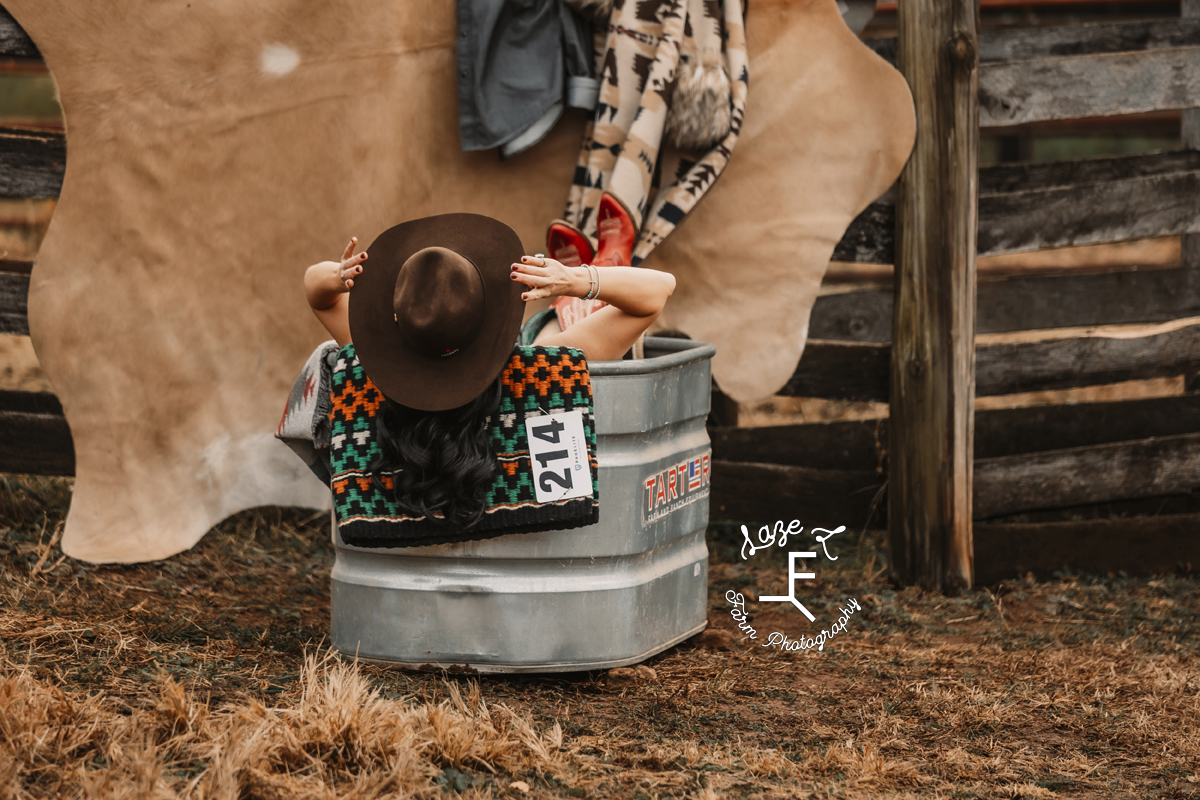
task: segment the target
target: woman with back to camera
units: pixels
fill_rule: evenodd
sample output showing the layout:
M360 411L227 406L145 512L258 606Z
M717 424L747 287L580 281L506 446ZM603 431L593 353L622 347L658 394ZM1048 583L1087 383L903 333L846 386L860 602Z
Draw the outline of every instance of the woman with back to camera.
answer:
M357 239L351 240L340 260L315 263L304 274L308 304L339 346L340 365L349 356L379 393L371 426L344 420L342 441L375 438L369 465L360 454L359 472L343 470L358 482L334 482L335 506L339 491L364 492L385 488L399 509L389 520L423 521L453 530L439 538L412 536L402 544L383 534L371 500L353 514L364 546L398 546L499 535L503 529L477 534L495 523L482 521L500 506L511 513L517 504L494 501L499 466L496 441L504 436L497 415L504 390L500 379L521 356L516 345L525 303L544 298L579 297L608 303L564 332L553 327L538 334L533 346L582 350L582 357L565 349L586 370L586 362L620 359L658 317L676 284L671 274L641 267L569 267L549 257L526 255L514 231L496 220L474 214L451 214L411 221L384 231L366 251L355 254ZM517 531L547 529L566 518L545 507L521 517ZM334 416L362 413L361 384L341 412L335 396ZM339 526L350 514L338 509ZM568 359L563 369L576 369Z

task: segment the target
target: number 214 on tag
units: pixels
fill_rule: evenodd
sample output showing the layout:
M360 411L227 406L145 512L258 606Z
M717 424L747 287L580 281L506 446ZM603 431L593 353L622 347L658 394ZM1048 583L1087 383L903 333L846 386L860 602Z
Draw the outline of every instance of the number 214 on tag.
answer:
M548 502L592 495L592 484L581 410L564 413L526 418L525 422L537 502Z

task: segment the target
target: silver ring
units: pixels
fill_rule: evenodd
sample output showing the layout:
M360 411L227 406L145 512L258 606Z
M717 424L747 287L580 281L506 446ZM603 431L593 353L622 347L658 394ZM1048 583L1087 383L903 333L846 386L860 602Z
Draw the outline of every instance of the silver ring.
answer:
M538 253L533 255L536 258L540 258L544 259L545 258L544 254Z

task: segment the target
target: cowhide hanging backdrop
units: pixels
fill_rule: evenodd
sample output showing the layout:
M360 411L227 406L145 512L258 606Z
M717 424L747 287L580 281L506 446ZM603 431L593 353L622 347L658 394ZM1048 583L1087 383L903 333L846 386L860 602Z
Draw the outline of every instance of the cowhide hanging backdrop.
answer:
M562 210L585 120L569 117L532 150L501 164L493 153L463 154L457 138L454 3L268 0L5 0L5 5L36 42L57 82L66 121L68 159L61 197L32 275L28 317L37 354L63 404L75 443L78 477L62 543L69 555L100 563L161 559L190 547L212 526L234 512L258 505L328 506L327 492L273 434L294 376L324 333L306 306L300 280L308 264L339 255L352 234L364 242L400 220L459 210L492 215L516 228L530 253L543 249L545 225ZM833 248L852 219L896 179L915 135L911 99L902 76L860 43L841 20L834 0L754 0L746 16L751 78L746 120L736 152L716 187L645 264L675 273L679 287L659 324L717 344L714 375L725 392L743 402L772 394L788 380L803 350L809 314Z

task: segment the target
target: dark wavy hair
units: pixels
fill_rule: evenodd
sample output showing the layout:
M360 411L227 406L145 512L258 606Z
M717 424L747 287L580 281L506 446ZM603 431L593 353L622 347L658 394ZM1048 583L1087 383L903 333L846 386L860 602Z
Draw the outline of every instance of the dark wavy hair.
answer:
M447 523L461 529L471 528L481 520L486 506L486 495L499 464L490 442L490 422L500 405L501 387L499 376L487 390L466 405L443 411L420 411L386 399L376 418L376 437L383 452L367 467L377 485L385 490L379 475L390 472L395 478L393 495L398 505L406 512L423 516L430 521Z

